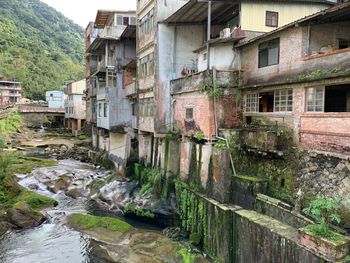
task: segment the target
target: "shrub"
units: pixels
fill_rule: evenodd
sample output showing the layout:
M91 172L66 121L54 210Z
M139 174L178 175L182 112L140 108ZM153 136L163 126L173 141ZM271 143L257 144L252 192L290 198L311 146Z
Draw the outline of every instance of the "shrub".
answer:
M342 221L337 211L340 207L340 203L336 200L324 198L318 198L310 202L309 206L303 210L305 214L309 215L309 216L315 220L316 224L306 226L306 230L310 231L311 233L321 237L332 239L337 239L338 235L330 230L330 223L336 223L338 224Z

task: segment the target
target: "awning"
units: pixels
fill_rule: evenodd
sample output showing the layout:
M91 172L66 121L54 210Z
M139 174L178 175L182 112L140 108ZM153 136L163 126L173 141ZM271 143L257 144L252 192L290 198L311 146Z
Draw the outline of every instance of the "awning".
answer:
M182 7L176 12L166 19L164 22L170 24L201 24L207 22L208 10L208 3L203 1L195 0L191 0ZM225 24L232 19L236 17L239 13L239 0L217 0L212 2L212 25L218 25Z

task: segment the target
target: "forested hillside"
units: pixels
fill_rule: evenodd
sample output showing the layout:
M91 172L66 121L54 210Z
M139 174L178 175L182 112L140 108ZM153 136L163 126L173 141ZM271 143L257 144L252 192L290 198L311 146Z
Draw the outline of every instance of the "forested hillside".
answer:
M44 97L44 91L54 89L60 88L65 80L72 80L84 77L84 32L82 28L63 16L63 15L39 0L0 0L0 79L5 80L15 80L23 83L24 91L23 96L34 99L40 99Z

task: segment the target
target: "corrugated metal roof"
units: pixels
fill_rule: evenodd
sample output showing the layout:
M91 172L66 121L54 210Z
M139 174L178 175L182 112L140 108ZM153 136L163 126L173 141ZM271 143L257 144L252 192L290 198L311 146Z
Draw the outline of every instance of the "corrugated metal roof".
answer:
M189 24L204 23L207 19L208 7L208 3L203 1L199 2L198 0L191 0L187 3L176 12L166 19L164 22L170 24ZM239 4L240 0L222 0L218 1L212 1L212 24L224 24L238 15L239 8Z
M204 23L207 19L207 15L208 1L204 0L190 0L182 7L179 10L163 21L164 23L173 24L189 24ZM224 24L235 17L239 14L239 6L242 0L212 0L212 24L217 25ZM302 2L319 3L323 3L334 4L334 1L324 0L275 0L274 2Z

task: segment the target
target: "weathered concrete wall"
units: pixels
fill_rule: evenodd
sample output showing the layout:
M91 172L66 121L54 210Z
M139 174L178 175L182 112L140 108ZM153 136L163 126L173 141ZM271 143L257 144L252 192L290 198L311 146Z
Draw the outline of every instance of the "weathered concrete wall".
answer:
M200 242L205 252L216 257L223 262L227 263L232 262L253 263L262 262L306 262L325 262L301 246L298 242L298 232L296 228L290 227L272 218L253 211L245 210L237 206L225 205L196 193L181 184L176 184L176 190L177 198L182 220L182 227L191 233L195 233L201 237Z

